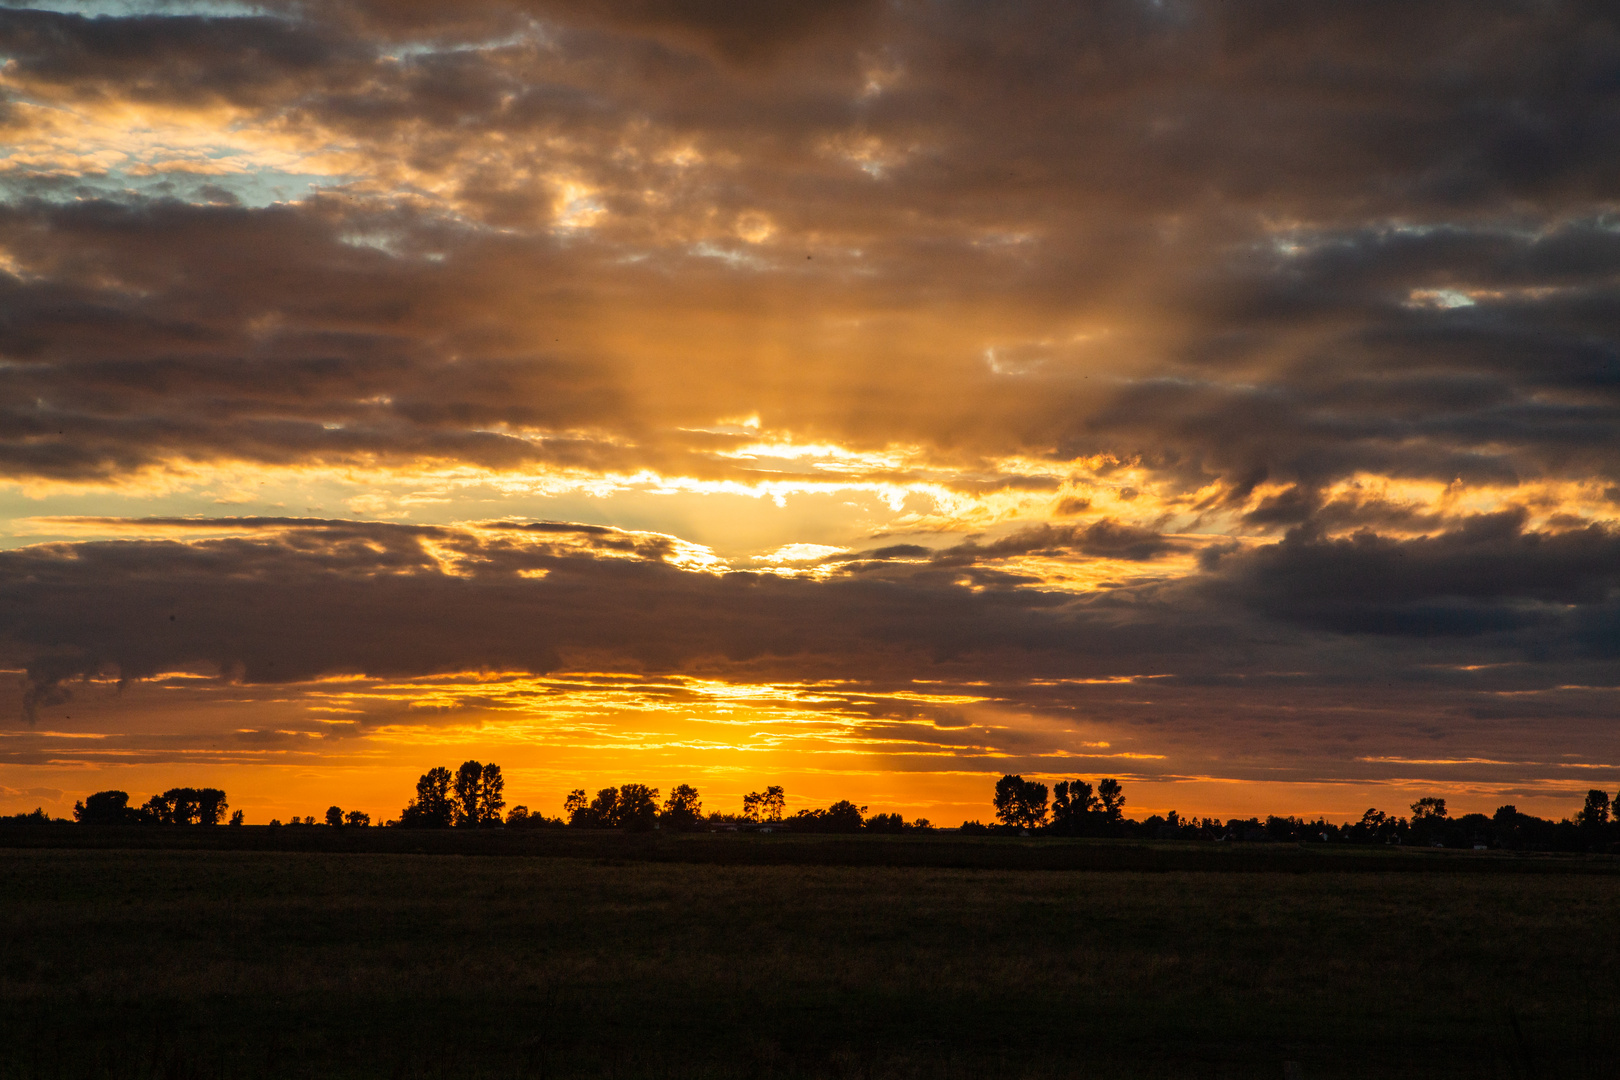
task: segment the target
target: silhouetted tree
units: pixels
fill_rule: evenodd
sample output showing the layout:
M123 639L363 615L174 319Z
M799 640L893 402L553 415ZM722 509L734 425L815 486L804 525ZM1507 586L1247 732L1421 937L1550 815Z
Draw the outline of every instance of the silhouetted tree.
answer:
M658 815L658 789L635 783L622 785L619 791L618 804L618 824L629 831L648 831L656 826Z
M829 833L852 833L862 830L867 806L858 806L847 800L840 800L824 810L803 810L788 819L788 823L794 831Z
M1411 804L1412 816L1410 824L1410 831L1414 841L1423 845L1435 845L1443 842L1447 817L1446 801L1442 798L1432 797L1424 797Z
M368 813L360 811L350 811L344 817L344 824L351 827L369 827L372 822Z
M701 803L698 791L689 785L681 784L675 787L665 801L661 817L663 824L667 827L679 830L687 830L695 827L701 817Z
M479 825L482 818L483 786L483 765L475 760L468 760L461 765L454 778L454 824L459 827L471 827Z
M564 807L565 816L569 825L584 827L594 824L590 819L590 801L583 789L573 789L565 800Z
M1348 827L1347 838L1354 843L1393 843L1399 838L1401 823L1400 819L1392 818L1376 808L1367 808L1360 821Z
M1034 829L1044 823L1047 814L1048 792L1046 785L1031 781L1026 781L1019 775L1005 775L996 783L993 803L997 816L1004 824L1018 828Z
M782 820L785 810L785 798L783 786L778 785L767 786L764 792L756 792L746 795L743 800L743 817L750 821L763 821L774 822Z
M862 826L867 807L854 804L847 800L840 800L828 807L821 818L831 832L857 832Z
M499 765L491 763L483 766L481 778L478 824L485 826L500 825L502 820L502 812L505 807L504 792L504 779Z
M1268 815L1265 821L1264 828L1269 839L1279 842L1288 842L1298 840L1302 823L1300 819L1290 816Z
M224 791L212 788L196 789L186 787L176 787L151 797L139 812L141 820L156 824L177 825L200 824L217 825L228 806Z
M532 812L524 805L514 806L507 816L505 822L506 827L510 829L534 829L555 827L565 825L565 821L561 819L551 819L538 812Z
M1053 788L1052 819L1051 830L1064 835L1078 835L1086 831L1092 816L1100 809L1100 804L1093 791L1092 785L1082 780L1059 781Z
M125 824L140 820L140 812L128 806L129 796L125 791L109 790L92 794L82 801L76 803L73 812L74 819L85 824Z
M1097 796L1104 819L1109 825L1115 825L1121 821L1126 800L1119 782L1111 777L1099 780L1097 787Z
M1411 804L1413 822L1435 819L1445 819L1447 815L1446 800L1442 798L1430 797L1424 797Z
M1576 822L1589 831L1599 830L1610 821L1610 798L1604 790L1592 789L1587 793L1583 809L1576 814Z
M245 819L243 811L237 810L231 816L229 823L230 826L243 826Z
M587 808L585 823L594 827L605 828L617 827L620 823L619 810L619 790L615 787L600 789Z
M899 833L904 830L905 824L902 816L896 813L874 815L864 821L864 829L869 832L880 833Z
M229 808L224 790L210 788L196 790L196 822L205 825L218 825Z
M420 776L417 785L417 793L401 814L400 825L404 827L427 828L445 828L450 826L454 819L454 807L451 796L453 778L447 768L437 767Z
M139 819L142 824L150 824L163 825L172 823L173 807L163 794L154 794L138 809Z
M0 825L5 827L20 826L30 827L37 826L47 826L53 824L52 818L44 812L42 807L38 807L31 812L0 816Z
M343 827L344 821L344 814L340 807L334 805L329 807L325 814L324 821L325 825L335 828Z
M194 822L197 812L196 791L188 788L172 788L160 794L153 794L142 808L144 818L154 824L167 825L186 825Z

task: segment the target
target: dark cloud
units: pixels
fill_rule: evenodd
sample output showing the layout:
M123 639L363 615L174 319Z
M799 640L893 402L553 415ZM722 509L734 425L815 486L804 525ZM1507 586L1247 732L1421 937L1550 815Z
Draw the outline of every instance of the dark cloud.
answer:
M1524 630L1546 630L1549 648L1563 630L1588 646L1597 644L1587 631L1568 625L1570 608L1612 611L1620 591L1620 533L1600 524L1554 533L1526 533L1523 510L1475 516L1438 535L1405 540L1389 539L1367 529L1345 538L1328 538L1311 525L1295 527L1282 542L1224 561L1225 585L1241 594L1244 601L1271 616L1347 633L1466 636Z
M903 681L917 668L1116 671L1149 642L1159 656L1200 649L1194 617L1182 625L1145 625L1121 612L1083 611L1060 596L1016 589L974 591L942 580L810 582L762 574L699 574L670 565L679 555L668 538L585 527L496 523L475 530L267 519L221 521L143 521L141 528L243 532L219 539L97 542L42 546L0 554L0 586L7 598L3 636L15 661L29 668L35 706L60 701L65 679L109 671L131 679L198 665L252 682L292 682L335 673L405 676L472 670L548 672L568 664L665 672L726 669Z
M4 465L16 475L105 477L163 457L280 462L439 458L504 469L534 463L736 472L670 432L751 408L779 426L860 445L916 441L940 456L1121 454L1191 487L1261 473L1311 489L1360 472L1488 483L1613 472L1617 401L1613 278L1620 258L1602 184L1620 144L1620 42L1610 17L1579 4L1245 8L1209 3L1054 5L734 5L624 2L271 6L280 16L97 18L12 10L0 24L24 92L191 104L227 99L267 126L353 142L363 169L406 167L398 191L432 180L446 205L352 195L258 210L130 201L11 205L0 236L26 275L7 284L0 351L13 360ZM765 55L834 27L846 37L761 72L644 51L644 34L697 35L727 56ZM588 245L546 231L558 198L552 168L579 178L602 211ZM628 294L639 298L647 339L626 344L603 332ZM823 348L792 309L867 328ZM764 214L777 231L756 249L729 230L745 213ZM1093 345L1054 345L1054 326L1110 325ZM1305 512L1272 501L1250 521L1285 526ZM940 330L937 302L976 327L970 339ZM792 368L767 363L749 342L799 353ZM694 149L693 166L657 164L680 143ZM992 371L981 352L999 344L1011 367ZM657 374L682 368L700 376L682 388ZM558 438L550 447L507 436L512 429ZM863 384L861 409L834 388Z
M847 36L860 29L879 4L872 0L790 0L764 5L740 5L721 0L540 0L529 8L536 16L581 20L621 28L673 35L675 42L701 42L728 59L744 61L768 60L784 49L824 31L836 30Z
M935 565L954 566L1024 555L1082 555L1139 561L1152 559L1175 550L1183 545L1149 530L1105 519L1082 525L1041 525L1020 530L986 545L969 541L940 553L933 558Z
M1282 542L1223 559L1211 580L1162 587L1153 595L1071 597L986 578L957 583L970 551L989 563L989 548L950 548L951 574L895 580L808 580L749 573L710 574L677 568L681 553L669 538L584 526L500 522L465 528L270 519L143 521L145 530L238 531L220 538L51 544L0 553L8 660L28 667L38 705L73 677L109 672L133 679L198 665L250 682L290 682L343 673L398 677L465 671L644 670L650 674L730 670L781 678L838 677L889 684L932 670L950 679L1095 678L1151 673L1192 680L1261 678L1284 654L1313 682L1360 679L1352 649L1336 660L1332 636L1277 642L1271 618L1346 634L1457 637L1494 633L1497 654L1554 666L1592 659L1592 621L1613 620L1620 573L1620 539L1598 527L1558 534L1526 533L1518 516L1497 514L1434 538L1395 542L1367 534L1335 541L1298 529ZM1404 678L1449 655L1441 649L1400 663ZM1232 611L1233 600L1265 617L1260 622ZM1026 540L999 554L1048 549Z
M0 10L0 40L15 77L27 85L48 86L75 99L114 97L136 101L198 104L214 99L268 106L281 105L303 85L331 85L351 65L372 51L354 40L334 39L311 26L268 17L203 17L180 15L144 15L89 17L51 11L9 8Z

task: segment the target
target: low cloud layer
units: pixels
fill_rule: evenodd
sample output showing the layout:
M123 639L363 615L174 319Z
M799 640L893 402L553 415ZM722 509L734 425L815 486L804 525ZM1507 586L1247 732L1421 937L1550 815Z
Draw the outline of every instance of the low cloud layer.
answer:
M1041 544L963 545L930 555L920 549L878 549L840 564L833 576L785 578L769 572L722 571L670 538L569 524L500 522L452 528L290 520L150 521L129 524L176 538L42 545L1 554L7 661L27 668L32 711L66 706L77 678L145 679L180 670L213 673L247 687L305 683L324 677L415 678L481 671L527 675L604 670L764 685L832 682L869 696L879 715L953 716L945 705L907 704L901 691L921 682L932 695L973 694L1009 707L1119 719L1141 713L1123 700L1150 685L1164 715L1191 722L1204 694L1210 711L1240 708L1245 695L1262 712L1302 699L1420 712L1411 718L1441 727L1476 710L1527 721L1569 707L1565 689L1586 687L1578 714L1616 698L1614 656L1620 536L1601 530L1527 535L1515 521L1482 517L1433 539L1332 541L1298 531L1280 542L1210 560L1211 569L1159 582L1063 593L1005 568ZM1266 720L1229 715L1204 749L1261 738ZM235 533L193 540L187 532Z

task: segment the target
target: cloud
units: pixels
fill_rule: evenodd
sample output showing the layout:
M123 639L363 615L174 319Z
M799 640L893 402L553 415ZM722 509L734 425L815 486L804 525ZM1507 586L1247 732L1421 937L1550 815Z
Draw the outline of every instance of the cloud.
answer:
M1128 586L1077 597L1029 586L1027 576L960 578L975 545L960 545L943 555L950 572L893 579L784 579L772 574L694 568L690 554L669 537L558 523L501 522L455 527L260 519L146 522L183 532L234 529L238 535L192 539L99 541L47 544L0 553L8 660L28 667L36 706L62 693L64 679L110 672L127 679L198 667L251 683L286 683L339 674L410 677L468 671L642 670L650 674L737 674L770 679L844 678L887 686L931 673L953 685L976 680L1257 677L1286 661L1310 681L1337 681L1359 662L1352 648L1335 659L1336 635L1387 634L1452 638L1494 632L1496 652L1525 661L1576 663L1597 658L1590 627L1614 616L1620 542L1604 528L1532 535L1511 515L1482 518L1435 538L1396 542L1365 534L1339 541L1298 530L1283 541L1224 558L1210 577L1162 584L1146 594ZM1331 630L1329 637L1280 639L1266 619ZM1443 648L1401 662L1403 677L1425 678L1424 665L1456 655ZM1027 540L1001 549L1002 556L1039 549ZM1233 599L1263 620L1233 611Z
M16 475L95 480L170 461L440 461L496 470L548 466L737 477L744 468L688 434L718 416L760 411L769 425L860 448L912 444L939 470L980 469L1006 457L1132 456L1182 491L1261 474L1314 487L1360 472L1506 483L1546 474L1612 474L1611 272L1620 251L1587 179L1604 170L1614 108L1599 76L1615 46L1612 26L1559 9L1381 11L1403 38L1471 59L1449 85L1426 53L1372 46L1363 14L1273 11L1254 19L1217 5L1106 4L1075 13L1040 7L897 9L864 26L866 53L808 53L766 76L717 62L645 58L633 80L611 78L658 27L711 36L723 53L751 54L850 13L788 4L759 17L698 3L522 6L511 4L286 7L273 16L84 18L36 11L7 14L17 87L40 100L164 101L212 124L202 101L228 101L239 126L347 155L352 183L322 198L258 209L145 200L109 190L104 202L11 204L0 237L22 277L10 283L3 349L11 357L6 468ZM848 131L922 155L894 184L825 163L814 147ZM777 223L748 263L692 257L745 213ZM1010 379L981 362L995 342L1073 340L1085 341ZM438 36L472 18L508 34L474 49ZM1468 308L1414 309L1410 296L1440 287L1471 298ZM576 202L602 211L587 232L556 233ZM761 352L744 341L794 349L796 364L759 367ZM612 316L627 291L639 296L639 331ZM871 69L905 72L864 106ZM825 337L785 310L860 329ZM510 19L533 15L556 31L508 33ZM860 381L866 405L852 411L838 389ZM932 316L937 295L954 306L949 332ZM1501 155L1548 138L1560 153ZM1050 57L1087 56L1077 79ZM1188 217L1212 189L1220 209Z
M4 634L29 668L38 695L57 693L62 679L111 669L128 679L198 664L252 682L298 681L335 673L402 676L484 669L547 672L562 666L565 655L656 672L754 666L801 675L833 667L874 677L894 677L910 663L948 662L952 657L1011 647L1048 652L1084 631L1055 616L1051 600L1016 592L981 598L965 590L848 582L822 585L744 573L718 575L677 568L680 552L670 539L587 526L499 523L469 529L289 521L237 522L248 534L220 539L82 542L0 552L0 576L10 603Z
M1523 510L1474 516L1437 535L1405 540L1389 539L1367 530L1333 540L1307 525L1294 528L1283 541L1223 562L1227 583L1250 604L1272 616L1351 633L1463 636L1534 629L1549 632L1548 647L1556 638L1555 628L1562 625L1588 648L1613 651L1569 624L1569 609L1613 610L1620 593L1620 533L1601 524L1551 533L1525 533Z

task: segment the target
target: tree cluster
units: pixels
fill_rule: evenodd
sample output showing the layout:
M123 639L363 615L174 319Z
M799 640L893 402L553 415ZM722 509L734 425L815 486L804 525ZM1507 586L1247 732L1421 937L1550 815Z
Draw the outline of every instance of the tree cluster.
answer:
M137 807L130 806L130 796L125 791L109 790L95 793L76 803L73 811L74 819L83 824L113 825L118 824L162 825L219 825L229 807L225 792L221 789L178 787L153 796L144 804ZM229 819L232 825L242 825L243 816L240 810Z
M370 814L360 811L352 811L345 813L339 806L333 805L327 809L324 820L325 824L330 827L369 827L371 823Z
M660 807L658 801L659 789L636 783L626 783L621 786L602 788L592 798L582 789L574 789L565 800L564 811L567 824L574 827L591 828L620 828L630 831L647 831L661 827L684 830L694 828L701 819L701 801L697 789L685 784L677 785Z
M453 774L445 767L434 767L418 779L415 796L402 811L399 821L400 826L420 828L479 827L503 825L504 782L499 765L468 760Z
M1123 810L1126 800L1119 782L1112 778L1100 779L1095 787L1084 780L1076 779L1057 782L1050 791L1044 783L1026 780L1018 775L1005 775L996 783L992 801L996 816L1004 829L1070 836L1095 836L1118 835L1124 830ZM976 823L964 823L970 832Z

